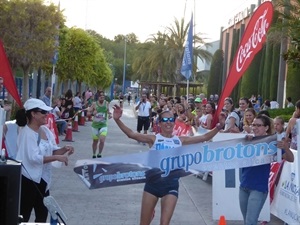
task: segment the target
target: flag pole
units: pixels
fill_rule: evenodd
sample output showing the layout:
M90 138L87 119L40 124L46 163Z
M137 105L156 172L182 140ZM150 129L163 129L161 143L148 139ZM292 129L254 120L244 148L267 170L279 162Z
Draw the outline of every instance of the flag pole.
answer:
M181 70L181 74L186 78L187 82L187 98L188 100L189 90L189 80L192 74L193 68L193 13L192 13L190 22L189 26L188 35L185 46L184 51L182 62Z
M187 79L187 99L188 101L189 91L189 79Z
M50 107L52 107L52 102L53 90L55 82L55 77L56 79L55 74L55 67L56 67L54 63L53 66L52 70L51 83L51 92L52 92L50 96Z
M52 60L52 68L51 85L51 90L52 92L50 96L50 106L52 106L52 97L54 92L53 90L56 78L55 69L56 69L56 65L58 58L58 54L59 38L59 34L55 36L55 49L54 54ZM58 12L60 12L60 0L58 3ZM56 26L56 27L59 32L59 25Z

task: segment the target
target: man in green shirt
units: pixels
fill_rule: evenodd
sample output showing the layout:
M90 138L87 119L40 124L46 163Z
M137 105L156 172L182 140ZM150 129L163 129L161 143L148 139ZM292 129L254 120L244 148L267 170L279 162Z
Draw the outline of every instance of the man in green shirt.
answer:
M92 135L93 141L92 146L93 154L93 158L101 158L108 129L107 128L107 120L111 118L111 114L109 110L109 102L105 100L105 96L103 91L100 91L98 96L98 100L92 103L91 107L89 107L88 112L92 114L93 115L92 130ZM98 148L98 155L97 152L97 146Z

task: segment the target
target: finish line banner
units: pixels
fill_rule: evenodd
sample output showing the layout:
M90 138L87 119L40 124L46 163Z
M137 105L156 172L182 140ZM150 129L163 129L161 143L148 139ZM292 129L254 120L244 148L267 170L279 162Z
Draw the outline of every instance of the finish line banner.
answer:
M255 137L250 141L245 138L241 138L230 140L214 142L208 142L180 147L168 150L156 151L150 151L136 154L120 155L98 159L89 159L79 160L76 162L74 170L88 187L89 189L93 189L130 184L143 183L147 180L156 181L166 176L177 177L181 177L202 171L212 171L230 169L254 166L271 163L276 160L277 149L276 145L277 135L271 135L273 136Z

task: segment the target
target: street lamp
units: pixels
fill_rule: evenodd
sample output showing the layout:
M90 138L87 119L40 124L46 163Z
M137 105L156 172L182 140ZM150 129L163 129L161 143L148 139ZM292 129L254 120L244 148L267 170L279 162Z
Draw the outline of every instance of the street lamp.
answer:
M124 59L123 74L123 80L122 89L122 93L125 94L125 84L126 70L126 43L127 39L126 41L126 36L124 36L124 43L125 41L124 46Z
M114 92L115 78L115 67L111 64L108 65L111 67L113 74L113 78L110 89L110 99L113 100L114 96Z

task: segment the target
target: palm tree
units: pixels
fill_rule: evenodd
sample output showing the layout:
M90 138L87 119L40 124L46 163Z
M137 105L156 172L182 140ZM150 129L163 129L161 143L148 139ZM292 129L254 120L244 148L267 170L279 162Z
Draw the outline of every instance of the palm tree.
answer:
M179 21L176 18L174 25L166 28L166 33L158 32L157 34L146 40L146 43L142 44L138 51L133 64L133 69L136 73L136 79L150 81L154 79L160 82L164 81L177 84L185 79L180 73L184 49L185 41L187 37L189 27L189 23L185 25L184 18ZM193 53L194 55L194 59L198 57L203 60L211 60L212 56L203 46L207 45L198 33L197 35L193 35L194 47ZM193 70L195 75L197 67L195 62ZM160 87L158 87L158 91L160 91Z
M161 75L166 73L165 72L166 64L165 59L166 46L165 42L166 38L166 35L159 32L158 31L157 36L153 35L143 44L139 47L133 64L133 70L136 71L135 79L139 79L143 81L157 81L161 82L166 80ZM157 87L157 95L159 95L162 89L159 84Z
M300 47L299 49L300 41L300 14L299 16L300 8L300 0L276 0L275 3L276 14L275 19L276 19L274 25L270 28L268 37L268 41L271 41L276 44L281 44L281 54L285 62L282 60L280 60L281 65L279 73L279 81L277 89L277 98L279 98L279 102L281 105L284 104L283 99L284 93L282 92L286 89L286 93L285 94L294 98L298 98L300 91L298 87L300 79L299 73L300 65ZM286 87L283 86L286 80ZM285 68L287 62L287 70ZM287 71L287 74L284 72Z
M283 55L284 59L296 66L300 66L300 50L298 47L300 44L300 17L299 13L300 9L300 0L296 0L292 1L288 0L277 0L275 6L277 16L276 17L277 20L272 27L269 32L268 40L274 43L280 44L282 39L289 39L289 48Z
M184 18L180 22L175 18L175 26L167 27L168 35L169 56L167 61L175 65L174 77L176 82L181 81L185 79L180 73L184 50L184 45L188 35L189 23L185 25ZM193 74L196 74L197 68L196 60L198 57L203 60L211 61L212 57L211 53L205 50L204 46L208 46L203 38L200 37L201 33L193 34L193 44L194 48L193 51L194 59L193 70Z

